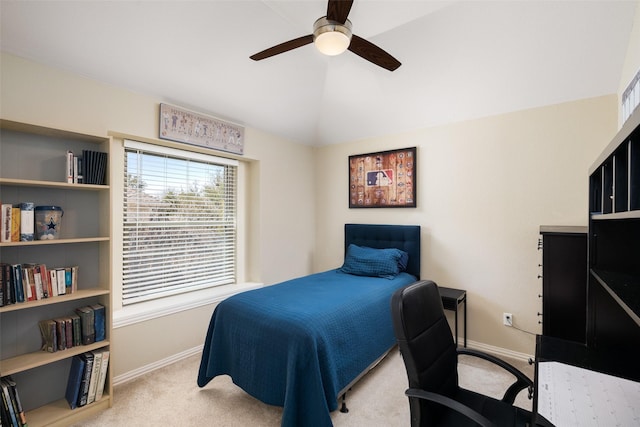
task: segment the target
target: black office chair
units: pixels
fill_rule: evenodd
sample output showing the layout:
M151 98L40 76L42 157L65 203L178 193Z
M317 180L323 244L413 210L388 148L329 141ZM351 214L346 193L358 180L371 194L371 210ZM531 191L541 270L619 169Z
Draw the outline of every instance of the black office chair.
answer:
M391 307L394 330L407 372L410 387L405 393L409 398L412 427L437 426L456 426L524 426L531 422L531 413L512 405L520 390L528 388L530 397L533 385L531 380L515 367L493 356L474 350L456 347L450 328L446 319L437 285L432 281L420 281L396 291L391 300ZM506 391L503 398L499 400L459 387L457 368L459 354L475 356L491 362L503 368L515 376L516 380Z

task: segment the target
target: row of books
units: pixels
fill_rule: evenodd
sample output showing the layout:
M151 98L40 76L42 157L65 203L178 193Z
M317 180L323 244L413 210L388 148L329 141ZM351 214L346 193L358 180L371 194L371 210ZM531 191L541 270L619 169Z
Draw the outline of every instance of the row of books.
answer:
M82 150L82 156L77 156L71 151L67 151L66 158L66 175L67 183L88 184L95 184L104 185L106 181L107 153L87 150Z
M0 426L19 427L27 426L25 414L20 398L16 382L12 378L11 376L8 376L0 378L1 396L0 421Z
M73 314L53 319L49 319L38 321L42 339L42 351L54 352L82 345L86 345L96 342L102 341L106 338L105 321L105 307L100 304L95 304L77 308Z
M30 241L34 241L34 214L35 204L32 202L24 202L16 204L2 203L1 208L0 241L1 242L9 242Z
M0 263L0 306L44 299L72 293L77 291L78 266L49 268L44 264L16 264Z
M101 399L103 394L106 380L110 354L109 350L102 350L98 351L86 352L72 357L71 367L66 388L65 397L71 409L84 406L92 403Z

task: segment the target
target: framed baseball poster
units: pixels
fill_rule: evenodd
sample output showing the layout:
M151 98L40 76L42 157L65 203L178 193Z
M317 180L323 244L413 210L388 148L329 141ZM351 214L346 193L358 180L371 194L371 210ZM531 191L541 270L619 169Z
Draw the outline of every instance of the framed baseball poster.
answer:
M416 207L416 147L407 148L349 156L349 208L375 208Z

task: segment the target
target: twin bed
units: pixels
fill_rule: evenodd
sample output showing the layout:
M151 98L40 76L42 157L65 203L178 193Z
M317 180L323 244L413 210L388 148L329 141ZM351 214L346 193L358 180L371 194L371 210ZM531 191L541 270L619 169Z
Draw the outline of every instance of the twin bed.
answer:
M201 388L218 375L229 375L235 384L251 395L265 403L283 407L282 426L332 426L330 412L338 408L338 401L355 382L385 356L395 343L390 311L390 298L394 291L418 280L420 275L420 226L345 224L345 260L342 267L235 295L219 303L211 318L205 342L197 380Z

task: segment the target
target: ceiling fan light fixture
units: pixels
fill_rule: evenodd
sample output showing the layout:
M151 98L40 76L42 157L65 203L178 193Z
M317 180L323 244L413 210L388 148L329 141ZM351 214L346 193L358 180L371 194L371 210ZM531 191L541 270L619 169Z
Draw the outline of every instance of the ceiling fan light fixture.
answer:
M324 17L317 20L314 24L313 38L316 48L322 53L329 56L333 56L341 54L349 47L352 35L352 24L348 19L342 24L336 21L332 21Z

